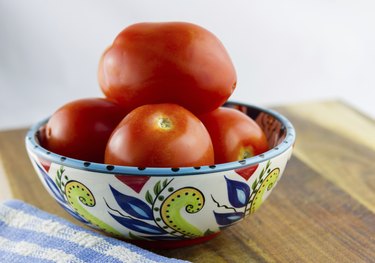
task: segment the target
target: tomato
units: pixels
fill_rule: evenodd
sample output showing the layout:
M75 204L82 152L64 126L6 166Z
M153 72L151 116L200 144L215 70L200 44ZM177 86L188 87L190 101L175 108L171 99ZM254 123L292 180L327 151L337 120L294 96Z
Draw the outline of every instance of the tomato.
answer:
M209 132L210 133L215 153L215 163L222 163L245 159L262 153L268 150L269 146L265 134L255 121L240 111L233 109L221 107L209 113L204 114L199 117Z
M179 105L166 103L164 104L151 104L138 107L127 115L116 128L109 139L105 153L105 163L110 164L143 167L178 167L210 165L214 163L214 155L213 148L209 133L199 119L189 111Z
M178 22L165 22L163 23L138 23L125 28L115 39L113 43L104 53L99 61L98 79L102 90L107 97L123 105L129 109L133 109L138 106L157 103L174 103L182 106L196 114L208 112L222 105L234 91L236 84L236 72L229 56L219 39L209 31L199 26L190 23Z
M72 158L95 162L103 162L106 144L112 132L120 121L122 120L126 113L119 105L105 99L97 98L87 98L73 101L64 105L55 112L48 121L44 130L45 133L41 142L44 147L52 152Z

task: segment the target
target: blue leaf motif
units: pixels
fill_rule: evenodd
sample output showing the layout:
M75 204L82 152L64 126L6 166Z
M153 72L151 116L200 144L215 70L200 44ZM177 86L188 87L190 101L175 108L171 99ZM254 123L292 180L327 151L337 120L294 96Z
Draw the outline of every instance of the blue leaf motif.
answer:
M250 195L250 187L245 183L229 179L225 177L227 185L229 202L234 207L239 208L243 207L248 203Z
M222 226L229 225L243 218L244 214L243 212L238 212L224 213L220 213L214 212L215 218L217 223Z
M139 199L134 197L123 194L118 191L111 186L110 187L115 199L120 207L126 212L130 215L140 219L153 220L153 216L152 209L146 203Z
M109 213L116 221L127 228L141 233L148 234L156 235L165 234L166 232L158 227L139 220L131 218L117 216L111 213Z
M66 203L59 189L58 189L53 181L45 171L37 164L37 166L40 172L43 176L44 180L46 184L53 194L57 200L58 201L64 204Z

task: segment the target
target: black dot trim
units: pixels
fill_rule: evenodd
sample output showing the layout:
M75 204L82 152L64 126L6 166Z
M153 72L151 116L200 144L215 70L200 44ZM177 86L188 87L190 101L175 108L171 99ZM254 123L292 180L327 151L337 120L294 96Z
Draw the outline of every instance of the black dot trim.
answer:
M110 171L114 170L115 167L112 165L107 165L106 168L109 172Z
M246 164L246 160L244 159L239 161L238 161L241 165L245 165Z

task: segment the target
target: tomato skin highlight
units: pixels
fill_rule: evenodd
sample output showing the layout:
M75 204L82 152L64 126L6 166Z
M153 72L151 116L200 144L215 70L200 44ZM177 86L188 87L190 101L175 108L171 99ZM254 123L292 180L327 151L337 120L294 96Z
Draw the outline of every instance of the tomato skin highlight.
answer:
M103 92L108 98L117 102L130 110L142 105L157 103L172 103L179 104L195 114L199 114L211 111L224 104L235 89L237 79L235 69L225 48L217 37L207 30L194 24L181 22L165 22L163 23L138 23L125 28L115 39L112 45L103 54L99 63L98 75L99 83Z
M237 110L228 108L221 107L213 111L199 116L200 119L204 124L210 134L215 153L215 161L217 164L235 161L247 158L252 156L261 154L269 149L267 139L264 133L255 121L243 113Z
M138 107L127 115L120 123L113 132L108 142L105 153L105 163L109 164L142 167L182 167L210 165L214 163L214 155L213 148L209 133L199 119L189 111L178 105L174 104L151 104Z
M50 151L67 157L94 162L103 163L104 159L104 153L107 142L113 130L126 114L123 108L117 104L102 98L87 98L73 101L66 104L61 107L54 113L46 124L45 129L41 130L44 134L40 136L42 146Z

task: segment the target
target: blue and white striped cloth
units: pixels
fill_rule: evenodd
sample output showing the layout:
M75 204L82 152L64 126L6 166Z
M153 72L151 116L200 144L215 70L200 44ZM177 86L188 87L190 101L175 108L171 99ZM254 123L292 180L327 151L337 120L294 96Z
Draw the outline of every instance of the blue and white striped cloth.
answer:
M179 260L163 257L125 242L104 236L77 226L63 219L47 213L36 208L21 201L15 200L0 203L0 262L111 262L135 262L140 263L163 262L187 262Z

